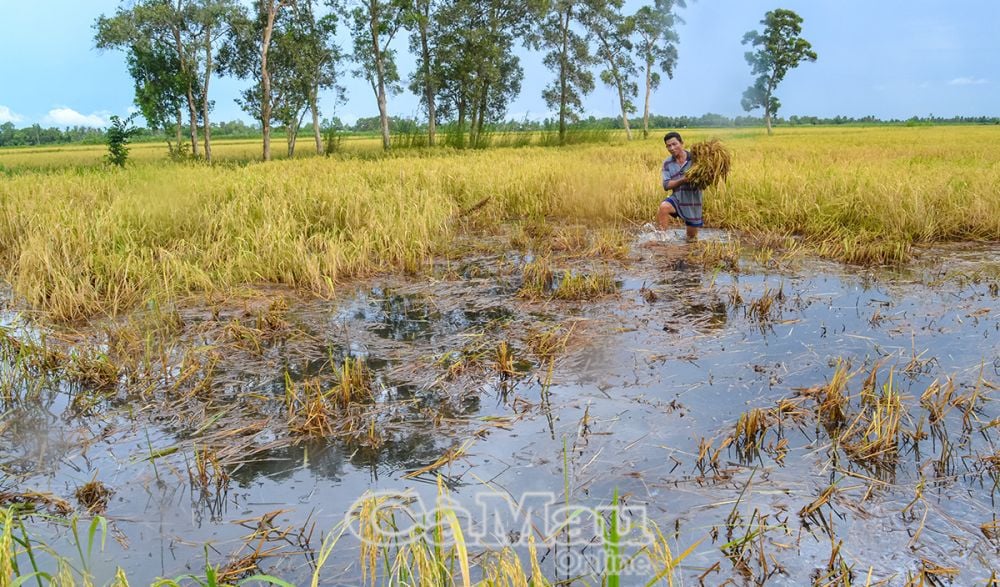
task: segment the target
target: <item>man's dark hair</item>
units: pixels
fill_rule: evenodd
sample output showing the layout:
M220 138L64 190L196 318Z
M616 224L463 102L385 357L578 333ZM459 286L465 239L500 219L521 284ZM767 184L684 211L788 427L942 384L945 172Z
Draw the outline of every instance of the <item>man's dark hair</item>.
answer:
M679 142L683 143L683 140L678 132L674 131L666 133L663 140L665 144L668 141L672 138L676 138Z

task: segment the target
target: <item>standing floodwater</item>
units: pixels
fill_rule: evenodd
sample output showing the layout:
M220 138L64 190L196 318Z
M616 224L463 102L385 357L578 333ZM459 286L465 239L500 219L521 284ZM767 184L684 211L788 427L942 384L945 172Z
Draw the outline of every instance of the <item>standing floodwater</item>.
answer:
M904 583L907 577L981 585L999 565L1000 531L994 500L1000 476L1000 413L994 400L1000 373L1000 252L995 248L941 249L907 270L863 270L815 261L740 254L736 244L706 231L699 246L664 237L644 238L623 263L542 266L532 257L477 258L447 265L432 280L395 278L360 284L333 301L302 300L278 291L162 312L146 339L130 339L137 323L110 325L70 349L59 347L25 324L5 331L0 496L6 504L37 509L26 531L61 552L72 552L73 531L40 515L70 517L89 508L107 518L107 542L93 548L85 563L102 583L121 565L136 584L203 571L206 557L232 580L263 571L301 583L310 579L323 538L367 492L398 492L396 524L411 528L446 493L468 540L470 555L511 547L528 570L531 556L549 578L600 577L607 561L602 522L616 494L628 520L654 523L676 557L695 544L674 573L688 584L736 582L797 585L835 581ZM324 583L350 586L362 582L360 540L348 530L323 564ZM132 350L137 360L102 379L101 359ZM636 530L625 554L640 552L649 536ZM557 505L581 512L577 520L551 515ZM623 584L645 584L646 579L624 570ZM376 556L392 557L392 545L382 542ZM85 544L89 513L77 522ZM473 557L474 575L489 559Z

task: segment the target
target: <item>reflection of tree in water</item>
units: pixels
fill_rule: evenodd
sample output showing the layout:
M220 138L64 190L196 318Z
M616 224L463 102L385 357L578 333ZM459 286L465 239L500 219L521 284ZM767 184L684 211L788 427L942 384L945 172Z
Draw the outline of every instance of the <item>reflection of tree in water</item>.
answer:
M232 480L242 485L246 485L262 477L278 482L289 478L298 471L302 469L303 463L307 463L310 472L319 477L336 481L343 477L345 463L350 454L345 454L346 447L335 442L323 440L318 440L292 445L282 446L262 452L232 471L231 476Z
M680 305L678 313L678 317L684 320L690 324L704 327L710 330L720 330L725 327L728 319L728 308L725 302L721 300L717 300L710 303L704 303L692 301Z
M99 437L107 421L95 415L106 413L116 404L106 398L92 393L82 386L40 375L41 385L30 391L12 377L11 395L20 399L0 401L0 474L17 477L57 471L70 455L79 451L82 441Z
M458 332L496 320L509 319L513 314L510 310L497 306L483 308L467 307L442 310L431 297L425 294L398 294L391 291L374 288L369 296L359 297L360 305L348 318L367 323L369 331L382 338L399 341L429 340L436 335Z
M45 408L38 406L16 406L4 414L4 423L0 437L0 473L7 474L15 477L47 471L54 471L70 452L78 450L80 439Z
M448 396L410 384L403 384L390 388L386 402L372 408L372 417L382 442L374 446L366 437L365 430L360 430L357 436L313 440L270 449L257 454L252 461L243 463L232 475L237 482L245 484L264 476L275 482L289 477L306 463L310 472L317 477L338 481L345 475L345 466L349 462L353 467L370 471L373 477L390 474L396 471L417 469L438 459L450 448L459 432L442 430L440 421L463 421L478 414L481 406L479 395ZM372 421L365 417L362 421Z
M425 296L411 294L403 295L373 290L367 305L361 308L354 317L370 324L369 329L378 336L391 340L408 341L430 338L432 331L432 323L441 320L441 315Z
M478 393L462 394L458 396L453 396L442 393L436 389L425 388L412 384L403 383L395 386L390 389L389 397L398 402L402 410L394 410L395 421L402 422L415 419L433 419L437 418L452 419L475 416L480 411L480 397Z
M270 449L255 456L253 460L244 463L232 472L232 479L242 485L246 485L260 478L266 478L273 482L278 482L288 479L301 469L304 462L312 476L338 482L345 476L345 468L348 463L356 469L368 470L374 478L389 475L396 471L416 469L433 462L442 456L453 444L452 435L443 433L429 423L421 423L405 430L395 431L378 447L374 447L362 440L321 439Z
M369 469L374 473L389 473L400 470L411 470L419 468L438 460L453 444L451 436L431 427L417 429L412 429L400 434L394 434L393 440L385 442L379 449L360 445L351 455L351 463L356 467Z
M665 269L668 275L656 283L667 288L664 297L672 307L674 320L686 326L698 326L714 330L720 330L728 323L728 305L714 293L706 294L703 287L706 271L704 267L687 262L685 258L668 258Z

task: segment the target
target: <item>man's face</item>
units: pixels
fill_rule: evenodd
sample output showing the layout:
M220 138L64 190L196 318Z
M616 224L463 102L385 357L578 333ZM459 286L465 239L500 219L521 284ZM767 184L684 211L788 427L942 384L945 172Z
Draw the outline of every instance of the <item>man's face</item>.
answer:
M678 158L684 151L683 147L683 143L676 138L673 137L667 140L665 144L668 151L674 158Z

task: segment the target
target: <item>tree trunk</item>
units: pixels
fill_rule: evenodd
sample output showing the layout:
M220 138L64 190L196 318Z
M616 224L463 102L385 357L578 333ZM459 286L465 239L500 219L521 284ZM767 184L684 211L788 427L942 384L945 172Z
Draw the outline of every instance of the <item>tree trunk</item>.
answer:
M389 118L388 117L386 93L383 80L382 81L380 72L379 86L377 94L377 99L380 117L380 124L383 148L385 150L389 150L391 145L390 138Z
M430 2L427 2L424 17L420 22L420 33L422 57L424 62L425 88L425 98L427 103L428 115L428 142L429 146L435 146L436 122L435 88L432 76L431 65L431 58L428 39L427 23L430 17Z
M467 105L464 96L460 100L457 108L458 114L457 120L458 130L458 148L464 148L465 144L465 124Z
M267 18L261 48L261 88L262 92L261 107L261 116L263 140L263 151L262 156L264 161L269 161L271 157L271 148L270 125L272 109L271 96L271 82L268 67L268 55L277 8L274 0L266 0L267 12Z
M648 138L649 134L649 117L650 109L651 87L651 64L646 63L645 88L644 110L643 121L643 138Z
M193 95L193 88L189 83L187 94L187 98L190 120L190 138L192 146L192 157L198 157L198 135L197 112L196 102Z
M209 107L208 94L208 85L212 78L212 28L208 26L205 30L205 80L201 95L201 116L205 137L205 161L212 162L212 126L208 119L208 111Z
M479 127L479 118L480 114L479 103L475 94L473 97L473 102L471 106L472 109L469 128L469 144L471 148L476 148L479 143L478 129Z
M196 102L194 98L192 85L189 80L187 86L186 98L190 119L190 137L192 148L192 156L197 157L198 153L197 130L197 109ZM189 73L188 68L189 66L185 58L180 29L174 26L173 35L181 72L185 75Z
M769 81L765 101L765 119L767 132L770 137L773 133L772 126L772 113L770 109L773 92L777 84L772 77Z
M176 138L176 143L179 155L182 143L182 110L178 107L176 114L176 124L175 128Z
M615 78L619 96L621 112L624 126L626 132L627 140L632 141L632 135L627 114L626 103L623 86L624 81L622 80L616 75Z
M436 145L436 109L434 97L430 95L428 105L428 144L432 147Z
M487 110L489 86L488 84L484 84L481 90L479 109L479 114L477 120L478 127L476 132L477 142L477 146L483 146L483 131L485 119L487 115Z
M564 145L566 141L566 137L567 127L566 123L567 109L567 71L566 73L568 58L568 37L571 14L571 8L568 8L561 21L562 29L562 40L559 77L560 87L559 133L559 144Z
M212 157L211 148L211 134L209 114L210 107L209 94L209 85L213 69L212 52L212 42L211 27L207 26L205 32L205 56L206 62L204 79L202 108L204 139L204 146L205 158L207 162L211 162Z
M294 157L295 148L297 143L297 137L307 111L312 110L307 106L301 110L301 113L293 116L290 120L285 122L285 126L288 140L288 156L290 159Z
M383 150L390 150L390 140L385 83L384 61L380 45L379 28L379 10L375 1L369 1L370 27L374 61L376 72L375 92L379 111Z
M309 106L312 116L312 124L317 154L322 155L324 152L318 105L318 87L313 86L309 99L310 103Z

